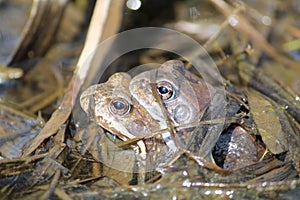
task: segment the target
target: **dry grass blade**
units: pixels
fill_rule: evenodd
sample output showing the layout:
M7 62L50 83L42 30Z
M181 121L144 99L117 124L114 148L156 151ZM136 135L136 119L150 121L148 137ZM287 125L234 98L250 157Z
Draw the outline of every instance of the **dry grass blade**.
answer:
M232 27L240 31L246 35L257 45L263 50L271 57L277 61L286 65L290 68L294 70L299 72L300 70L300 64L282 55L275 50L267 41L262 34L261 34L242 16L238 14L234 14L233 8L230 7L225 1L221 0L209 0L212 4L224 14L228 19L228 20L232 20L236 22L237 23L232 24Z
M61 172L60 170L56 170L54 177L52 180L51 184L50 184L48 189L41 198L42 199L46 199L44 200L51 199L51 195L52 197L56 189L56 187L59 181L60 175L61 177Z
M60 105L57 110L53 113L51 117L39 134L31 141L29 145L24 151L23 156L27 156L34 152L37 147L46 139L55 134L58 130L66 121L69 117L73 108L76 99L79 93L81 87L86 78L87 74L90 70L92 66L93 57L90 57L93 50L95 50L98 44L101 40L102 35L104 31L104 27L108 16L108 12L111 0L106 0L104 1L97 1L91 21L88 31L87 38L76 68L72 78L62 101Z
M72 200L72 199L64 190L57 188L55 190L55 194L59 199L66 200Z
M200 156L198 156L189 151L185 151L186 156L195 161L199 166L215 171L217 173L227 175L232 173L232 171L221 168L215 164L211 162Z
M29 158L28 157L24 158L20 158L6 159L0 160L0 177L6 177L20 174L32 171L35 163L36 162L45 158L46 154L42 154L38 155L35 155Z
M32 2L33 3L30 15L27 23L23 30L20 41L11 55L6 65L12 65L21 61L27 60L29 58L43 56L47 51L52 44L63 14L69 0L37 0ZM47 23L44 22L47 21Z
M33 113L34 113L45 107L50 104L56 99L62 95L64 90L63 85L64 85L63 78L59 72L57 67L44 67L44 71L48 74L47 76L52 78L55 82L56 88L54 91L49 90L51 91L46 90L37 95L34 96L21 103L20 102L20 106L25 108L29 111Z

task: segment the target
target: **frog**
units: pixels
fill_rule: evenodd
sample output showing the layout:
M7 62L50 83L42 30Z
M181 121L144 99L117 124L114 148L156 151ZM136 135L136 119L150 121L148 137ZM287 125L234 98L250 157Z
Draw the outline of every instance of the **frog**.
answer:
M139 146L139 153L144 154L155 151L162 152L160 148L155 148L151 139L157 137L163 140L168 153L161 154L164 159L160 161L160 166L164 166L173 162L191 145L198 130L197 126L207 111L217 91L213 86L207 83L201 78L192 73L184 67L184 62L177 60L169 60L159 66L158 68L145 71L133 77L124 72L115 73L109 78L107 82L91 86L83 92L80 98L81 107L94 122L117 136L124 141L128 141L140 138L135 146ZM247 148L254 152L247 151L243 154L232 149L227 154L222 165L231 169L242 167L252 163L257 160L254 139L245 131L240 127L234 127L231 137L233 146L242 146L248 143L253 146ZM237 159L242 160L244 158L250 162L237 162ZM245 136L243 141L237 139L242 136ZM225 156L217 152L215 156Z
M140 154L150 154L152 153L151 149L155 149L155 151L159 151L160 156L155 156L158 161L160 166L167 165L175 159L181 154L181 150L171 137L172 131L168 129L167 121L162 113L163 113L164 108L160 107L158 102L156 102L156 106L149 107L139 104L140 100L135 98L140 98L152 100L154 104L155 102L151 93L143 93L133 96L130 89L131 76L127 73L122 72L113 74L108 80L107 82L94 85L85 90L81 95L80 102L82 108L88 116L91 119L98 125L104 128L115 135L123 141L133 140L139 138L142 140L137 142ZM170 104L170 108L173 107L178 109L175 104ZM185 92L188 89L188 85L185 85ZM191 122L195 116L189 117ZM150 115L157 112L158 116ZM198 115L198 112L194 112L193 115ZM190 94L192 94L193 90L189 90ZM157 141L158 146L152 140ZM181 112L179 108L176 113ZM153 112L152 109L158 109ZM186 109L187 105L182 109ZM188 137L189 141L192 137Z
M90 86L80 95L80 103L82 108L88 116L91 119L98 125L104 128L124 141L137 138L143 138L160 129L159 124L151 117L146 109L139 105L135 99L131 95L128 89L131 76L123 71L112 75L107 82ZM139 141L140 152L146 153L146 147Z
M215 93L215 89L211 86L205 83L202 79L196 78L196 76L183 68L183 63L178 60L169 60L162 64L156 69L146 71L139 74L132 78L129 87L129 89L133 97L138 100L138 103L147 109L152 117L161 123L161 127L168 128L172 127L169 132L162 135L166 142L168 140L168 145L172 150L173 152L184 151L191 143L195 134L197 125ZM190 130L181 131L177 131L178 127L184 127L185 125ZM194 126L194 129L189 127Z
M185 148L188 148L193 139L192 132L197 132L195 125L200 123L201 119L210 106L212 101L217 93L217 89L205 81L200 77L192 73L184 67L184 63L179 60L169 60L162 64L159 68L141 73L131 79L129 88L133 97L138 100L139 104L146 108L154 119L164 122L162 126L166 126L165 120L169 120L174 127L180 127L193 128L183 134L185 136L180 138L180 143L175 139L177 145L182 146L182 140ZM217 148L211 158L215 162L226 169L237 169L257 162L262 155L263 149L262 145L256 142L255 137L248 133L243 127L234 125L224 130L216 144ZM159 105L159 100L154 97L158 95L160 98L168 116L163 116L162 108ZM224 136L230 139L224 145L224 140ZM181 131L177 131L175 135L176 138ZM155 84L155 89L152 88Z
M159 68L141 73L134 77L133 78L130 83L129 89L133 97L135 97L142 106L149 110L152 117L163 123L165 120L158 102L155 98L155 91L161 97L164 105L174 126L180 126L193 123L202 117L202 116L215 93L215 89L210 85L206 83L195 75L184 68L183 62L179 60L169 60L162 64ZM155 84L157 91L153 90L150 84ZM165 123L161 125L165 127Z
M119 72L112 75L106 82L90 86L80 95L80 103L83 110L92 121L106 130L118 139L118 143L108 142L108 137L104 137L101 141L105 141L106 145L98 144L104 146L110 145L109 149L112 151L109 155L101 155L100 157L96 154L93 156L98 160L107 164L116 169L130 172L131 168L135 172L140 173L154 170L173 159L173 154L178 151L173 144L163 134L168 134L168 130L161 126L161 123L150 115L148 110L139 104L137 100L132 96L129 90L129 84L131 80L131 75L124 72ZM133 164L135 159L138 163L139 169L136 169ZM100 146L97 151L102 151ZM124 162L127 166L121 166ZM116 159L120 161L113 161Z

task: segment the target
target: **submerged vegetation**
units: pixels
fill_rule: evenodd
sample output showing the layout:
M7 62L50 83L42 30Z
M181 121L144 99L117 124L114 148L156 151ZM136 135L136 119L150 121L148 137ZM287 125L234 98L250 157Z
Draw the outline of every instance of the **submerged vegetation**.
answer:
M170 199L296 199L300 193L300 45L300 4L298 0L277 1L271 0L260 2L252 0L200 0L166 0L91 1L45 0L30 1L18 0L2 0L0 4L0 155L0 198L7 199ZM197 120L184 124L185 111L170 114L173 105L167 100L177 95L182 99L178 103L187 102L202 116ZM151 31L157 29L134 29L142 27L158 27L177 32L166 36L156 32L151 35L132 35L126 40L113 36L126 30ZM98 106L107 93L110 100L116 87L119 94L130 95L131 104L126 107L125 101L102 101L111 107L107 110L101 110ZM197 94L200 79L209 80L210 104L200 108L194 103L209 97L203 93ZM151 74L156 69L162 70L161 78L169 74L176 88L163 82L151 83ZM140 124L132 125L138 113L143 116L151 133L140 128ZM161 64L175 59L184 65L168 71ZM168 158L150 168L143 153L154 155L150 159ZM202 47L200 51L175 34L193 39ZM119 82L113 83L109 77L117 77L116 72L127 72ZM139 133L132 131L126 134L120 127L126 127L128 121ZM84 93L89 86L100 83L103 89ZM199 60L206 73L207 77L199 72L195 65ZM154 119L155 113L165 120L165 128ZM134 109L139 110L129 119L123 117ZM172 149L176 145L174 152L164 152L165 147ZM141 45L144 40L151 41L147 46ZM176 144L186 144L184 149ZM189 82L181 81L180 76Z

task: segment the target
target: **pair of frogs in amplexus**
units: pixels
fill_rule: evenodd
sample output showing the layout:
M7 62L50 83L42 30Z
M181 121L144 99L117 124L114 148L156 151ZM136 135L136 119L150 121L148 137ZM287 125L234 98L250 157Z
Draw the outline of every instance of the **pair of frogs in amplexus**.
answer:
M212 100L217 92L217 89L207 83L201 78L192 73L184 67L184 63L178 60L171 60L164 63L157 68L140 73L132 78L128 73L116 73L111 76L107 82L91 86L87 90L83 92L80 98L81 107L94 122L117 136L127 144L139 147L138 154L145 154L156 151L160 153L165 152L165 157L161 164L168 164L178 158L182 153L186 152L190 155L195 155L187 150L192 142L199 126L202 117L207 110ZM250 135L239 126L232 131L243 135ZM248 164L254 160L244 163L245 159L241 159L242 165ZM230 168L242 167L240 165L234 164ZM253 144L252 138L247 136L249 141ZM256 156L256 151L250 154ZM209 164L206 166L214 166Z

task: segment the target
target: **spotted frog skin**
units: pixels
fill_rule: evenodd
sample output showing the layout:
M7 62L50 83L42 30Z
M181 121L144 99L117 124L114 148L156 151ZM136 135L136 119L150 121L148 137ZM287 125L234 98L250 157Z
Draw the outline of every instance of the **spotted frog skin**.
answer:
M204 113L209 106L217 91L210 85L206 83L199 77L185 69L183 62L176 60L171 60L162 64L159 68L141 73L132 79L129 86L131 94L138 100L139 104L146 108L154 119L158 120L161 124L162 127L166 125L166 118L160 108L159 103L155 97L157 93L162 100L169 119L174 126L180 126L191 127L195 122L199 123ZM261 156L259 151L263 152L263 147L254 141L256 140L240 126L232 126L224 132L217 143L217 147L218 151L214 156L218 162L226 169L235 169L249 165L257 161ZM189 131L186 137L185 135L185 145L191 139ZM155 85L156 91L151 87L151 83ZM224 142L227 138L228 141Z
M183 62L176 60L171 60L162 64L159 68L144 72L136 76L131 80L129 88L132 95L144 107L148 110L152 117L160 122L162 127L166 126L165 119L161 110L159 103L155 97L155 92L159 95L163 102L169 118L175 126L187 125L200 120L215 93L215 89L211 86L207 84L201 79L184 68ZM157 90L156 92L150 84L154 84Z
M90 118L95 121L95 123L103 127L109 131L115 134L124 141L138 137L144 137L160 129L159 124L149 115L148 111L139 104L131 95L128 89L131 78L129 74L125 73L117 73L112 75L107 82L101 84L93 85L83 92L80 98L81 106Z

